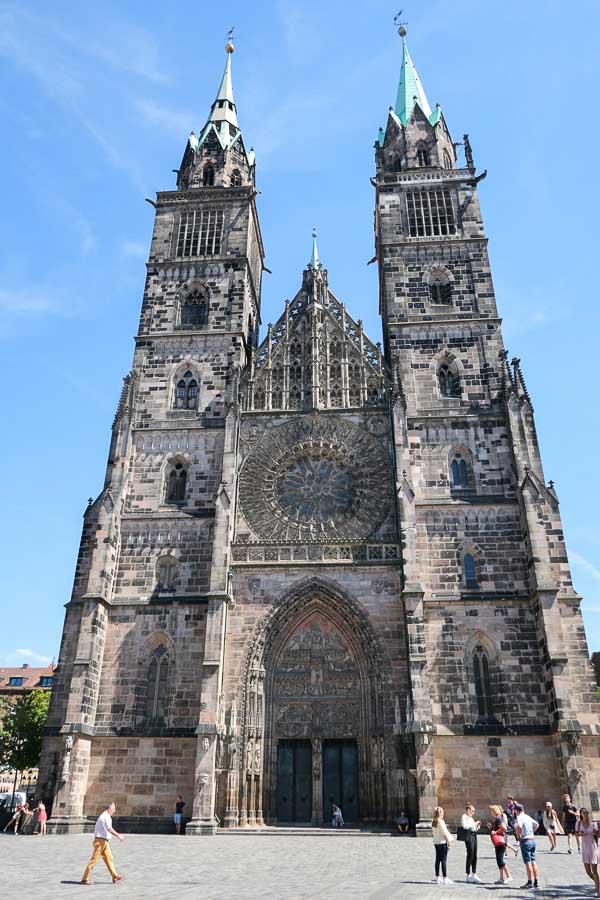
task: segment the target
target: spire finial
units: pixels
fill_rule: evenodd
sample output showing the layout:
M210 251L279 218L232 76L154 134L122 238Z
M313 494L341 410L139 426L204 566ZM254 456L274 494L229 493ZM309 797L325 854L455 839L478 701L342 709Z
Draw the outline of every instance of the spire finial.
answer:
M320 262L318 253L317 240L317 231L316 226L313 226L312 233L312 253L310 265L315 270L320 267Z
M235 48L233 41L235 26L232 26L229 30L227 34L227 42L225 47L226 53L230 54L234 52Z
M394 23L398 28L398 33L404 41L404 39L407 33L407 29L406 28L407 22L401 21L403 11L401 8L398 13L394 17Z

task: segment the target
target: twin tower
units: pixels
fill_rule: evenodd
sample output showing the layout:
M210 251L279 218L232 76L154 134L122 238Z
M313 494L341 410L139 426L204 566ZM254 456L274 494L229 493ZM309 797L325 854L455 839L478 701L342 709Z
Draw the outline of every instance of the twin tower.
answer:
M231 81L231 43L221 84L205 126L187 142L175 190L158 193L136 348L114 420L104 488L86 511L72 598L68 604L37 791L51 804L54 831L86 830L103 804L115 801L121 827L167 830L177 793L187 801L187 834L212 833L216 828L330 821L332 802L342 806L346 822L390 822L402 807L422 831L439 803L455 821L468 798L481 807L510 793L534 808L568 788L577 801L598 810L600 721L577 593L572 585L555 489L544 477L531 402L518 359L508 360L501 335L478 196L479 182L466 135L462 166L440 106L430 106L402 32L402 59L397 98L375 143L375 244L383 343L373 343L346 305L333 294L315 243L297 293L259 341L264 250L257 209L255 158L240 132Z

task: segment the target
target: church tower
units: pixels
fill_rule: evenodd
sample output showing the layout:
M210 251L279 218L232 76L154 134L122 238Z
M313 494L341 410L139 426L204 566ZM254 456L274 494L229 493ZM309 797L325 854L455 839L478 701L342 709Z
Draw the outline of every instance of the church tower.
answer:
M78 830L110 793L120 811L134 821L138 815L168 814L174 790L185 794L191 811L197 754L214 731L221 674L222 634L228 600L231 487L237 431L236 410L239 374L247 365L258 335L264 254L256 206L254 151L247 150L239 127L231 77L232 43L227 43L225 72L207 121L197 137L191 133L177 175L177 189L156 194L155 219L133 363L124 385L113 427L104 489L86 511L72 599L68 605L41 770L43 796L54 794L53 829ZM168 801L153 789L149 810L147 781L150 762L157 782L167 784Z
M429 820L437 802L457 813L458 798L469 797L484 807L492 796L558 796L567 788L582 804L591 802L586 774L597 749L599 723L577 592L573 589L554 484L545 481L531 403L518 358L508 362L496 305L478 191L487 172L477 173L468 136L463 137L465 164L461 165L440 104L432 110L408 50L405 27L401 27L402 59L397 98L375 143L375 237L385 357L397 387L393 410L400 522L403 552L403 601L408 642L411 700L403 730L414 742L418 819ZM490 769L507 786L489 783Z

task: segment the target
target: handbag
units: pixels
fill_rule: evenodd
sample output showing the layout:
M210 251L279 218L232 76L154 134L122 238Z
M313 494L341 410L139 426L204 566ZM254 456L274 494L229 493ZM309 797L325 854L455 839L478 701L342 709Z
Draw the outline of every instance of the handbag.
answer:
M460 824L457 828L457 841L461 842L465 842L467 839L467 830Z
M492 842L495 847L500 846L505 846L506 842L504 835L496 832L491 833L491 838Z

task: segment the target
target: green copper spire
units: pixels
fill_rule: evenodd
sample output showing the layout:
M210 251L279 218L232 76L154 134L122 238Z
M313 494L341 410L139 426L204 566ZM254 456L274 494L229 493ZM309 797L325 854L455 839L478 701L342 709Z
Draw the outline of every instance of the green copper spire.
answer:
M312 252L310 264L311 268L315 270L321 267L318 251L317 242L317 231L315 227L313 227L312 234Z
M192 133L189 143L196 153L211 132L215 133L223 149L229 149L240 136L240 131L237 118L237 113L233 93L231 73L231 56L234 51L233 43L229 40L226 46L227 59L225 68L216 98L211 107L211 111L208 120L197 139Z
M406 40L406 29L402 27L398 30L402 38L403 50L403 55L395 111L402 124L406 126L412 113L415 103L417 103L427 118L431 119L432 111L415 67L410 56Z

